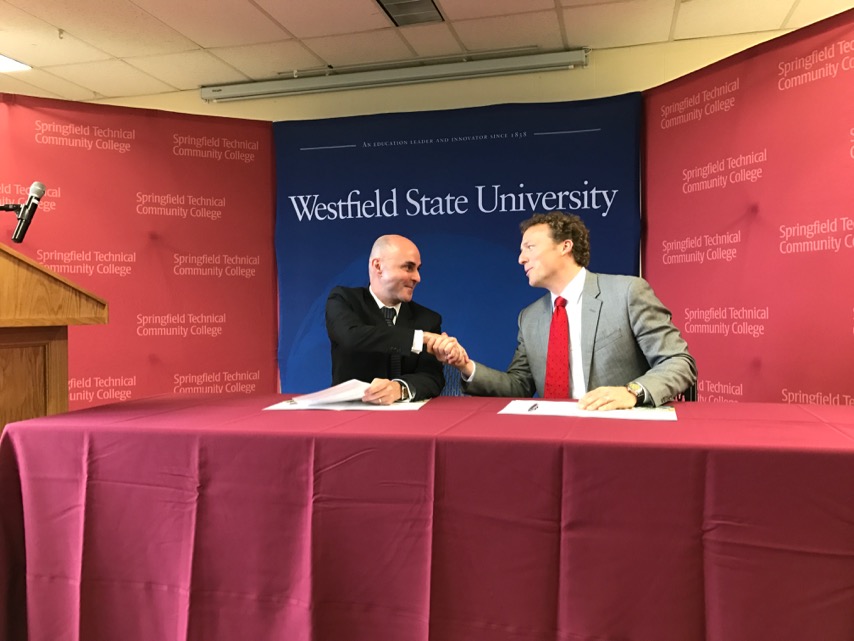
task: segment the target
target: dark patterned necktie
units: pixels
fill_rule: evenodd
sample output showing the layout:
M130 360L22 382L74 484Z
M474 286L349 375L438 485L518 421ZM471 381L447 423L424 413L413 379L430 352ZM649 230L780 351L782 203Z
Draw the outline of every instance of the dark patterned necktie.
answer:
M399 379L401 375L401 355L396 349L390 354L389 361L389 379ZM394 319L396 315L396 310L391 307L383 307L382 310L383 315L388 326L394 326Z
M556 297L555 305L550 327L547 357L544 397L565 399L569 397L569 335L566 309L567 301L561 297Z

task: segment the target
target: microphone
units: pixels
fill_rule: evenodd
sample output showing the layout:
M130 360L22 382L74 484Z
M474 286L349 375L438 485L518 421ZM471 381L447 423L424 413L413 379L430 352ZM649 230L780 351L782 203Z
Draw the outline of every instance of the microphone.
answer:
M18 223L12 236L12 241L18 244L22 242L38 206L41 198L44 196L46 190L45 185L37 181L31 185L26 203L22 207L20 212L17 217Z

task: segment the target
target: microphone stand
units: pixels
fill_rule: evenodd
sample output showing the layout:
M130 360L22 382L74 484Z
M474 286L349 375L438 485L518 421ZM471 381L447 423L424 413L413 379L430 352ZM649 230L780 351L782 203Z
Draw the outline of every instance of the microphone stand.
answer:
M15 212L18 219L20 220L21 210L22 212L23 205L19 204L0 204L0 211L11 211Z
M23 204L0 204L0 211L10 211L15 212L17 221L20 221L22 218Z
M23 205L19 204L0 204L0 211L10 211L15 212L17 220L19 221L22 219L22 215Z

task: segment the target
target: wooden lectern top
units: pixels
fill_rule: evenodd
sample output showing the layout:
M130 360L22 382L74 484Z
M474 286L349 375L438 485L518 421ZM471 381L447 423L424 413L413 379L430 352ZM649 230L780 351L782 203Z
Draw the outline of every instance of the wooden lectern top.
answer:
M28 257L0 242L0 327L22 327L103 324L108 322L108 306L106 301L37 263Z

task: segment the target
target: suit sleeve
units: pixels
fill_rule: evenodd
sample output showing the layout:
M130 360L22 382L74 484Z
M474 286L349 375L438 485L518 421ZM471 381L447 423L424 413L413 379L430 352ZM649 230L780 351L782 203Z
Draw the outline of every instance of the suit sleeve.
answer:
M477 362L473 380L469 382L462 381L461 386L464 392L472 395L508 397L532 397L536 389L528 358L524 337L521 329L522 317L520 312L519 321L519 331L517 337L517 347L512 360L506 372L502 372Z
M697 381L697 369L695 359L689 354L687 344L672 322L671 313L656 296L650 286L644 279L633 279L627 302L629 315L636 340L650 367L648 371L636 380L649 392L655 405L668 402Z
M416 359L414 371L409 372L406 366L401 377L409 386L414 395L413 400L423 400L440 395L445 385L444 366L432 355L424 349L420 354L412 354L404 359L404 364L410 359ZM430 332L441 334L441 316L422 307L422 311L416 319L417 328ZM411 338L407 350L411 352Z
M367 324L360 315L343 289L337 286L331 291L326 304L326 325L330 340L339 345L348 352L370 352L388 354L395 348L402 354L410 353L415 331L410 328Z

